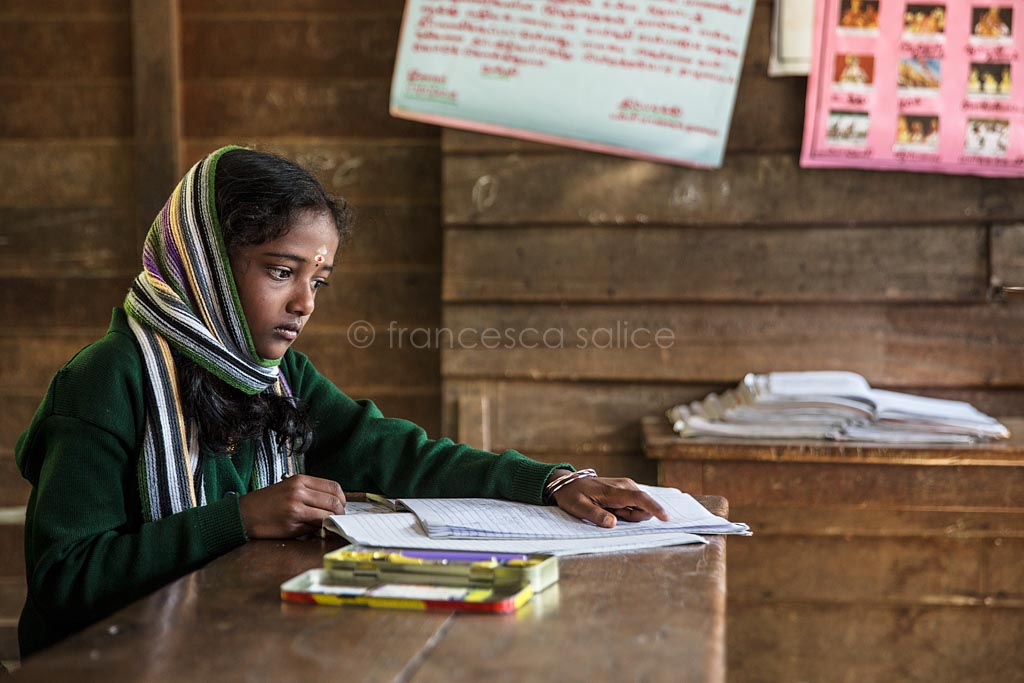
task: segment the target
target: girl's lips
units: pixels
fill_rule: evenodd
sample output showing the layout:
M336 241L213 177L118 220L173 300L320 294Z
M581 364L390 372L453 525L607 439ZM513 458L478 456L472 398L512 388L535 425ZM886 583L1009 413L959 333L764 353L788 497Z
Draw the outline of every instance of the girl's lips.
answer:
M290 341L294 341L298 336L301 328L290 326L274 327L274 332L279 336Z

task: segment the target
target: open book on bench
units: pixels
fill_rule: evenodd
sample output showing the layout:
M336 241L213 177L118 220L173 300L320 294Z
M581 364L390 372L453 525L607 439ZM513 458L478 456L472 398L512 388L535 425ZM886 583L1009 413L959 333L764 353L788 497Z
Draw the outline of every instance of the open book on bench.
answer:
M902 444L968 444L979 441L1009 438L1009 432L1004 425L965 402L919 396L872 388L861 374L841 371L781 372L747 375L738 386L720 394L713 393L701 400L672 408L666 412L674 430L684 437L706 437L815 439Z
M370 495L370 503L358 506L346 505L346 515L330 516L324 523L325 528L355 543L372 546L513 552L544 552L560 555L613 551L703 542L699 534L750 534L747 525L733 522L713 514L691 496L673 488L640 486L669 513L669 522L652 519L642 522L618 521L615 528L606 529L576 518L556 507L482 498L389 500ZM366 512L381 512L390 509L398 511L394 514L360 514Z

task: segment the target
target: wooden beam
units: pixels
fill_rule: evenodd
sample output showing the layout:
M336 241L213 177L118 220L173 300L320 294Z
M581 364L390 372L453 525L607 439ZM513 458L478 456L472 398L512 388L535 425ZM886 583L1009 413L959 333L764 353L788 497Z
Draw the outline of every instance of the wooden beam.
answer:
M135 208L140 245L147 229L173 189L179 177L179 157L181 144L179 30L179 9L177 0L132 0L132 45L135 115L135 169L136 173Z

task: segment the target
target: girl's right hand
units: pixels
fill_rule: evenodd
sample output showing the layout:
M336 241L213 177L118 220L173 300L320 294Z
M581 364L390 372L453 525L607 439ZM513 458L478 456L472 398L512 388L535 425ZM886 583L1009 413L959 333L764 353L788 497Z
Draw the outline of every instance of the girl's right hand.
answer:
M344 514L346 499L341 487L336 481L301 474L287 478L276 484L250 492L240 497L240 507L246 534L250 539L263 538L290 538L320 531L323 519L331 515Z

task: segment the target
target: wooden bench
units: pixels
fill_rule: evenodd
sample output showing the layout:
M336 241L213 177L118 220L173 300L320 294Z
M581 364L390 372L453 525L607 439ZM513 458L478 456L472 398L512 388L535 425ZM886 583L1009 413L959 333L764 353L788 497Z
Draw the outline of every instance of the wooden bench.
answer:
M0 508L0 665L13 669L18 658L17 625L26 592L23 541L25 510L23 506Z
M672 432L664 416L643 419L644 453L658 462L660 483L698 494L711 493L729 498L732 519L749 523L755 535L730 542L727 662L731 681L899 681L1000 682L1024 679L1024 419L1004 419L1015 436L1009 441L963 447L897 447L819 442L683 439Z
M679 683L725 683L725 538L711 536L709 544L562 558L560 583L538 595L514 616L327 607L281 603L278 585L291 576L322 563L322 554L342 544L333 534L328 540L252 541L64 641L23 661L15 677L22 681L83 680L370 680L435 681L640 680ZM712 512L727 514L726 501L710 496L701 500Z

